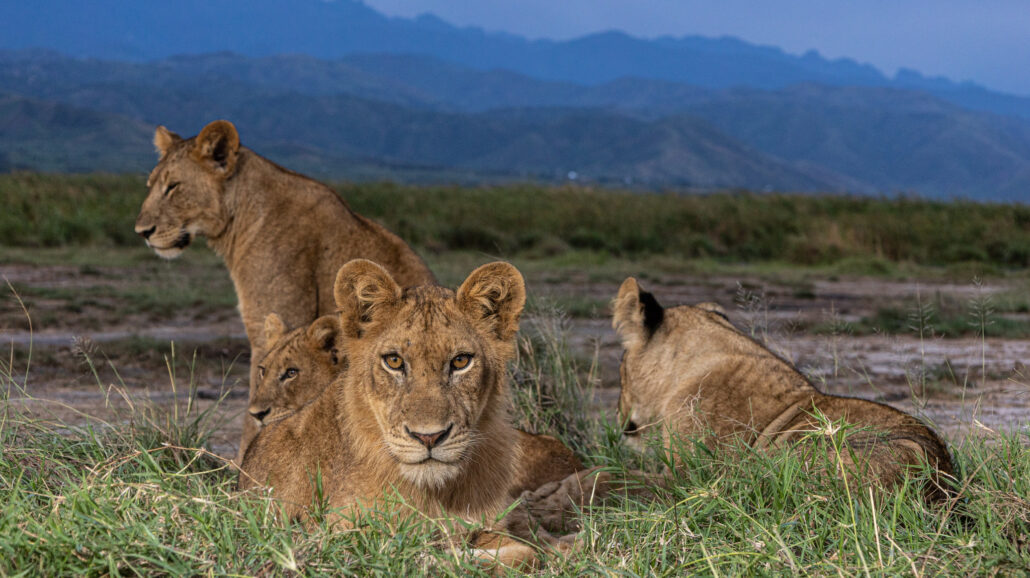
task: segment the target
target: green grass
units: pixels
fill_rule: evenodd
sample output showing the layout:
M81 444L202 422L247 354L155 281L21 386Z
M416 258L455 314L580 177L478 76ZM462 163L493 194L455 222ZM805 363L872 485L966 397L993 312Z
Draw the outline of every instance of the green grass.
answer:
M103 285L86 288L70 288L11 285L30 307L36 299L62 301L61 311L71 314L80 314L90 308L116 312L121 315L143 313L166 317L186 309L198 316L233 307L236 303L236 297L231 284L227 283L220 287L212 287L193 280L162 286L136 285L124 289Z
M666 256L678 261L711 259L723 263L778 263L837 269L842 274L889 275L914 263L947 268L955 276L992 274L1030 266L1030 207L1023 205L838 196L728 193L702 195L644 194L591 188L520 185L468 187L422 186L371 183L335 186L356 211L378 220L424 252L469 250L507 258L559 258L564 255L606 255L634 259L644 256ZM74 245L139 247L132 225L145 194L144 177L137 175L46 175L21 173L0 176L0 245L8 247L59 247Z
M1010 293L993 296L984 294L963 300L950 296L946 297L939 293L930 299L910 298L893 305L878 308L872 315L863 316L858 322L850 323L833 320L814 325L811 329L814 333L829 334L867 335L874 334L900 335L907 334L916 336L953 338L971 336L992 338L1023 339L1030 337L1030 319L1027 315L1026 302L1022 297ZM975 279L973 287L980 282Z
M289 573L346 575L485 574L465 549L450 549L436 522L420 519L399 521L368 513L359 518L359 532L334 532L322 520L307 528L283 522L267 495L236 493L234 469L203 448L220 419L212 408L201 412L190 397L172 409L137 406L117 420L76 426L20 416L5 398L21 393L17 369L0 361L0 546L0 575L199 574L259 575ZM600 573L628 576L725 575L774 575L1017 574L1030 565L1030 442L1026 431L967 440L953 449L961 480L957 500L937 507L924 504L915 483L904 485L896 495L868 494L821 472L834 467L788 453L716 450L687 439L677 450L674 483L654 500L617 499L584 514L579 549L567 558L547 557L543 571L567 576ZM619 429L603 416L587 412L594 374L568 353L561 316L543 316L525 326L518 362L513 368L516 423L563 438L590 464L606 466L617 472L633 466L658 471L672 459L659 450L647 455L632 454L620 443ZM191 366L173 367L181 386L194 393ZM844 431L828 436L815 433L813 443L839 448Z

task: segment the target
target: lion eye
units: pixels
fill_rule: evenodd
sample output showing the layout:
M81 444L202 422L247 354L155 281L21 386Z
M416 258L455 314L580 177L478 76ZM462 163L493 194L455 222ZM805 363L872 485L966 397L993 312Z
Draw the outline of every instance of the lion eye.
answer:
M178 187L180 183L178 182L173 182L175 183L170 183L166 188L164 192L164 196L166 196L170 194L174 189Z
M468 354L461 354L451 359L450 365L452 370L460 370L464 369L469 366L472 356Z
M291 367L286 369L280 377L280 381L283 381L294 378L299 374L299 370Z
M265 377L266 373L266 368L262 366L258 366L259 373L259 377L263 379Z
M404 361L399 355L395 354L388 354L383 356L384 362L389 369L396 370L401 370L404 365Z

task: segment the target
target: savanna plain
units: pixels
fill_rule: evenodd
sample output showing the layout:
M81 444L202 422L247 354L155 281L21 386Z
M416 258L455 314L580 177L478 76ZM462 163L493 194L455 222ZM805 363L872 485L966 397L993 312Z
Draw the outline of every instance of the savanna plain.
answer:
M334 187L355 210L386 225L418 250L444 285L454 286L479 264L508 259L524 273L530 298L511 375L516 425L563 439L587 465L659 471L672 461L660 448L639 456L622 447L617 416L620 346L610 327L609 304L623 278L632 275L664 305L716 301L735 324L795 364L824 391L885 402L927 420L947 438L960 474L954 499L927 506L914 483L889 494L872 493L811 473L820 467L785 453L721 452L692 440L680 440L676 483L653 500L621 499L584 512L577 551L564 557L542 553L541 573L621 575L1022 575L1030 566L1030 346L1030 207L914 199L792 195L640 193L531 185L436 187L340 183ZM0 344L0 575L44 574L379 575L489 573L467 552L450 546L443 526L430 518L398 522L367 514L351 532L334 532L324 520L306 528L281 520L268 494L237 494L232 463L245 412L250 355L231 282L220 259L199 243L174 262L159 259L133 234L133 222L146 190L143 175L0 175ZM832 447L842 433L829 427L811 434Z

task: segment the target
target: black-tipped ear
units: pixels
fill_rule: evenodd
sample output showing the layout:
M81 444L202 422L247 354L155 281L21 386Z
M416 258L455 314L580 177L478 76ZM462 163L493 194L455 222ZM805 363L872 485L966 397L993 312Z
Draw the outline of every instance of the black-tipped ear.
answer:
M641 290L639 293L639 300L643 314L643 324L649 339L656 332L661 325L664 319L664 309L657 301L652 293Z
M630 349L642 346L651 338L661 325L664 319L664 310L651 293L641 290L636 280L631 277L626 279L620 287L619 292L612 305L613 315L613 327L619 335L625 348Z

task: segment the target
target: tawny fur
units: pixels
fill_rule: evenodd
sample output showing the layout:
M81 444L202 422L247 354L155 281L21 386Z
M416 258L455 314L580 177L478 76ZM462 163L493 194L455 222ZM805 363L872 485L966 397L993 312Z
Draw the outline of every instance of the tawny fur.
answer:
M571 450L556 438L542 434L532 434L517 430L517 451L516 472L509 486L508 495L511 499L518 498L523 492L532 491L548 483L561 480L583 469L583 465Z
M259 380L248 409L251 418L260 424L271 423L294 413L314 400L346 367L346 360L343 356L343 346L337 315L322 316L309 325L288 331L279 317L273 313L265 319L265 341L268 352L257 364Z
M270 313L265 322L266 341L269 351L259 364L260 380L249 410L251 416L264 424L271 424L288 417L314 401L347 367L342 351L344 346L337 317L333 315L320 317L309 326L288 331L277 315ZM547 483L560 480L582 469L582 464L570 449L554 437L516 430L516 468L507 492L509 498L516 499L525 491L534 490Z
M513 339L525 298L522 278L512 266L499 262L475 270L456 293L433 285L402 290L380 266L359 259L341 268L335 287L348 368L323 394L292 417L264 428L249 449L242 464L241 489L267 482L290 517L304 518L314 498L313 476L319 471L329 506L342 512L359 503L370 505L393 487L408 503L427 515L452 515L474 520L495 515L509 502L508 489L515 470L517 435L506 414L509 402L505 367L514 355ZM444 442L428 451L407 432L434 432L452 428ZM458 372L450 364L459 355L472 355L470 364ZM395 355L403 360L403 371L388 368L385 357Z
M266 315L276 312L288 327L299 327L335 310L331 289L337 270L354 257L375 260L388 270L403 287L434 282L431 272L406 243L380 225L353 212L337 194L323 184L283 168L240 145L239 135L231 123L222 120L210 123L196 137L184 139L160 126L153 137L160 159L148 178L149 193L143 204L134 228L161 257L176 258L197 235L206 237L210 246L224 259L233 281L250 345L252 361L260 360L266 351L262 329ZM256 430L254 420L246 420L240 450L240 457ZM250 375L251 397L257 384L257 363L252 364Z
M641 445L641 437L653 432L661 436L667 448L673 435L689 438L714 436L716 442L736 438L759 448L788 448L820 427L817 412L834 422L842 420L857 427L847 438L848 450L841 455L845 471L853 473L863 482L887 488L900 482L909 471L928 463L939 474L926 492L930 498L942 497L939 485L953 475L953 466L946 445L932 429L913 416L873 401L823 394L791 365L736 329L715 306L661 308L650 294L642 291L634 278L625 280L613 304L613 324L626 350L620 370L622 381L619 410L630 444Z

